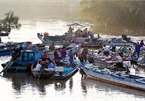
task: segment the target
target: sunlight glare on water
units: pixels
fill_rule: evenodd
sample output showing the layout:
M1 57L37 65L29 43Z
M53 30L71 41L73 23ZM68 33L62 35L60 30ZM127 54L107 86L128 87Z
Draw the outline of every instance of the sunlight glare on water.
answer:
M77 72L73 77L68 79L69 80L63 80L59 81L55 80L40 79L39 81L30 74L32 73L21 73L15 72L11 73L7 72L0 76L0 80L1 84L0 89L1 89L1 93L0 97L1 101L14 101L21 100L36 101L40 100L49 101L97 101L144 101L145 99L145 92L127 88L122 87L100 82L96 80L85 78L81 78L80 72ZM21 20L22 26L23 27L19 30L12 30L12 32L9 37L11 38L6 37L2 37L2 41L4 42L11 41L18 42L27 41L31 41L34 43L41 43L41 42L37 37L37 33L39 32L43 32L48 31L51 35L52 33L58 34L56 30L53 32L53 29L60 29L62 30L58 33L62 34L67 31L68 27L66 26L68 22L58 21L53 21L41 20L35 21L23 20L22 22ZM0 63L2 63L6 62L11 58L9 57L1 57L0 59ZM143 75L145 73L144 70L137 72L133 70L131 70L135 73L138 73ZM107 35L102 35L105 39Z

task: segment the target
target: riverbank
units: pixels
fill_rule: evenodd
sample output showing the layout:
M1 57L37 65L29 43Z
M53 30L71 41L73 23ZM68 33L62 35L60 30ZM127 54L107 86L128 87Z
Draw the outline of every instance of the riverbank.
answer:
M111 26L107 27L103 26L100 26L94 25L91 29L92 32L97 33L103 33L109 35L122 36L120 35L124 34L132 36L144 36L145 34L145 29L141 28L131 28L125 27Z

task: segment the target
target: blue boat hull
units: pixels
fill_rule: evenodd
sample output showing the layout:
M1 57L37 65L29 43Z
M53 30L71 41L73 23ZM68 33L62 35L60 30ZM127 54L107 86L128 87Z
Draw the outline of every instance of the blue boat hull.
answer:
M10 55L12 53L12 49L0 49L0 56Z
M113 84L126 87L137 89L145 91L145 84L144 77L134 75L130 74L126 76L124 76L116 75L115 73L113 74L107 73L103 71L99 70L92 69L85 67L81 67L81 70L88 76L86 77L97 79L97 80L112 84Z

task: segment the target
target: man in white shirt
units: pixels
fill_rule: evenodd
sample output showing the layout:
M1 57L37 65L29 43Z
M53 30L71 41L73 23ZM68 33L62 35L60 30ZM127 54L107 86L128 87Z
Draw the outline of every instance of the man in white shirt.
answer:
M36 68L34 68L34 71L40 71L42 67L41 62L42 61L38 61L37 66L36 64Z
M105 43L103 50L104 50L104 55L108 56L109 54L110 49L109 46L108 47Z

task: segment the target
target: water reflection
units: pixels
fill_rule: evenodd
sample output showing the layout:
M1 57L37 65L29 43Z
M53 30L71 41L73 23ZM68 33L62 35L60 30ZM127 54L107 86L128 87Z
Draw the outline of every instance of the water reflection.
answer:
M53 88L57 91L60 91L66 88L66 83L69 82L69 86L70 90L70 92L73 86L73 78L69 78L65 80L56 80L42 79L37 80L39 79L34 77L33 77L31 73L27 73L21 72L23 73L18 72L20 73L10 72L5 72L3 75L3 77L9 81L13 82L12 83L12 87L15 91L15 93L20 93L29 86L29 87L33 87L33 89L37 89L39 92L40 93L44 95L47 93L46 89L48 86L55 87Z
M85 96L87 95L87 89L85 81L86 80L82 78L81 81L81 86L84 97Z
M96 96L100 97L99 96L99 94L103 93L102 94L102 96L104 92L106 96L104 96L113 99L111 100L116 99L117 96L118 98L118 94L122 95L126 98L124 95L127 95L129 99L129 96L133 96L132 99L133 97L138 98L142 98L140 97L144 98L145 96L144 91L137 90L123 87L110 84L98 81L94 79L87 78L83 78L81 82L82 82L82 88L85 93L84 93L86 97L89 93L90 95L90 91L98 94ZM92 97L94 95L93 93Z
M91 79L85 78L81 78L82 75L78 72L71 78L66 79L68 80L56 80L40 79L39 81L30 74L32 73L4 73L2 77L0 77L1 84L0 88L3 95L7 95L5 96L1 96L2 101L8 99L6 100L11 100L10 101L19 99L20 100L28 99L32 101L35 100L48 100L48 99L52 101L75 101L73 100L82 101L115 101L119 100L136 101L144 101L145 99L145 92L140 91L132 89L121 87L101 82ZM12 32L10 36L10 40L7 36L2 38L3 42L11 41L15 41L19 42L24 41L28 41L32 40L34 44L35 43L41 43L41 42L37 37L37 32L39 32L50 31L49 34L54 34L49 30L54 29L64 29L64 32L67 28L67 26L66 26L68 22L50 22L48 20L44 21L33 21L35 22L27 21L22 21L23 26L22 27L19 31L17 30L12 30ZM137 75L145 75L145 69L140 67L133 67L135 68L130 68L131 72L136 74ZM0 57L0 63L4 63L10 59L11 58L6 56L4 57ZM143 41L145 37L141 37L131 36L131 39L135 40L135 41L143 39ZM109 35L100 34L102 38L108 38L115 37L117 36Z

